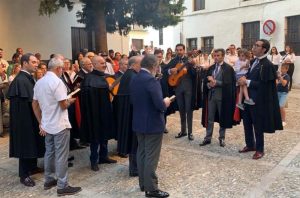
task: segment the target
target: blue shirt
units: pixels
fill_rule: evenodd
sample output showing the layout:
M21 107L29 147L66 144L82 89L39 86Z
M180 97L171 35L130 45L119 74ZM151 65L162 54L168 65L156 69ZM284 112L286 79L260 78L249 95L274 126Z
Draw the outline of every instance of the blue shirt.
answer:
M280 81L277 86L277 91L280 92L284 92L288 93L288 87L290 80L290 76L287 74L283 74L282 76L284 80L287 80L287 83L284 87L281 83Z

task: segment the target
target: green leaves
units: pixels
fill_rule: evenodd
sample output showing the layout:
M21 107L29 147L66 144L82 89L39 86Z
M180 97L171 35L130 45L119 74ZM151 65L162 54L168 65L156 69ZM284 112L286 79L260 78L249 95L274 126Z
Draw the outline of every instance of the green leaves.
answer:
M183 6L184 0L79 0L83 5L83 9L77 12L78 22L86 24L86 28L90 30L96 30L104 27L99 27L104 23L99 23L100 13L105 15L105 21L107 32L113 32L117 31L121 34L126 34L129 32L132 25L139 25L145 27L151 26L157 29L166 27L170 25L175 25L181 21L180 14L186 9ZM49 16L57 12L60 7L67 7L69 11L73 9L74 2L70 0L41 0L39 11L40 15L45 15Z
M39 10L39 14L41 15L45 15L49 16L55 13L59 10L60 7L67 7L70 12L73 8L74 2L72 2L69 0L41 0Z

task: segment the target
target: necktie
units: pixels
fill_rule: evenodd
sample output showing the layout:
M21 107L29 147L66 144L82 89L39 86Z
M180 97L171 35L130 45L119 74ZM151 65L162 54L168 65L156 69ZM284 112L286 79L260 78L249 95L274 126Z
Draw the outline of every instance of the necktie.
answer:
M256 59L253 63L251 67L250 72L258 65L259 61L259 59Z
M214 75L214 79L217 75L219 71L219 64L216 64L216 66L214 72L214 73L213 77Z

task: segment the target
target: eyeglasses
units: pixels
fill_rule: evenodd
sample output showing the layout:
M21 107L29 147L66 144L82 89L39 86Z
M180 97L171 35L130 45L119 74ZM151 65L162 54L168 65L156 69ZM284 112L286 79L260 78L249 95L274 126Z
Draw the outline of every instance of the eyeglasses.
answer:
M263 47L261 45L255 44L254 43L253 47Z

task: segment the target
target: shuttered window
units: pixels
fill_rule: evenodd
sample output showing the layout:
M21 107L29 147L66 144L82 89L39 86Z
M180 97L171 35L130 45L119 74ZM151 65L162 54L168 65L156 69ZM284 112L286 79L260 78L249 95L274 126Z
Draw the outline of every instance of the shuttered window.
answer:
M260 39L260 22L258 21L254 21L256 22L243 23L243 28L241 44L242 48L248 49L248 50L252 49L252 47L255 43L256 41Z

